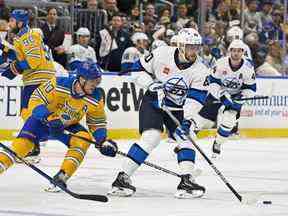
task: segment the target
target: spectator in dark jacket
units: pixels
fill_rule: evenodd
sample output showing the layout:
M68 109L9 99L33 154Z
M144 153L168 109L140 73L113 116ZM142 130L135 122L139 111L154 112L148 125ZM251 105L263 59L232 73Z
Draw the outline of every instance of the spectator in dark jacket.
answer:
M48 12L46 21L41 27L42 32L43 30L44 37L43 39L45 44L48 45L52 52L53 57L55 61L62 65L64 68L66 65L66 56L64 48L62 45L65 37L65 33L58 25L58 17L56 8L52 7L47 9L47 13Z
M100 31L99 34L99 40L97 44L99 45L98 49L96 50L97 56L98 54L97 59L100 59L100 64L105 70L114 71L120 71L121 69L121 59L124 52L126 48L133 46L133 44L127 32L123 30L123 22L121 16L118 14L112 15L111 26L110 28L106 28Z

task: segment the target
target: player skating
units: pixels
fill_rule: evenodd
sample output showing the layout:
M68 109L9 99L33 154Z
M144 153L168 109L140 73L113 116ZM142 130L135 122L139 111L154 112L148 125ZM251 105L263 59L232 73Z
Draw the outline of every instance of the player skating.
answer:
M146 57L141 59L132 65L131 71L142 71L135 81L139 85L147 90L142 101L139 113L139 131L141 135L139 142L132 145L128 152L128 157L124 163L122 168L112 185L112 189L108 194L119 196L131 196L137 189L133 186L130 178L141 165L152 151L160 142L160 136L165 124L170 136L177 141L179 148L177 152L177 159L181 171L182 177L177 189L175 196L180 198L199 197L205 193L205 188L197 184L192 174L194 169L195 157L196 153L192 145L187 139L185 134L190 132L190 128L191 122L183 118L183 107L188 91L192 88L195 83L204 82L205 78L201 73L207 70L206 66L201 62L197 54L202 42L201 36L196 30L187 28L180 31L178 37L178 47L160 47L156 49ZM167 114L161 109L163 106L168 107L181 123L181 127L177 127Z

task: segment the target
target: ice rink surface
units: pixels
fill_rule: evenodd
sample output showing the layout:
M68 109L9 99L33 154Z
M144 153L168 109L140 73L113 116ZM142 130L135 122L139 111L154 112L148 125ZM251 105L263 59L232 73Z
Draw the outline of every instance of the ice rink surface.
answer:
M174 194L180 179L143 165L132 178L134 185L138 188L135 196L127 198L119 198L113 197L106 203L79 200L75 199L64 193L51 194L42 190L49 184L46 180L29 168L19 164L13 167L0 177L0 215L7 216L91 216L137 216L141 215L160 216L244 216L288 216L288 139L240 139L238 140L230 140L223 148L223 153L221 158L214 160L215 165L224 175L238 192L242 195L256 194L261 195L259 200L270 200L274 203L270 205L257 204L252 206L240 204L235 197L202 157L197 153L197 166L203 170L202 176L198 177L197 182L206 187L207 192L203 198L188 200L174 199ZM111 158L103 157L92 145L86 159L76 174L70 181L68 186L72 190L79 193L88 193L105 194L110 188L111 184L121 167L123 157ZM42 160L37 166L52 176L57 172L65 153L65 148L61 143L49 142L42 150ZM163 141L147 160L177 172L179 172L173 151L174 145ZM211 140L205 139L196 141L206 153L211 156ZM117 141L121 151L125 151L134 141Z

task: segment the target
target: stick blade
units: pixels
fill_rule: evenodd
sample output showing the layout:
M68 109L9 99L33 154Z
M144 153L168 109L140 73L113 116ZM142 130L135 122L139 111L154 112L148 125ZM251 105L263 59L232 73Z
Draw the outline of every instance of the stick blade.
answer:
M257 203L259 200L260 195L258 194L245 194L247 195L243 195L242 198L241 203L245 205L252 205L257 204Z
M103 202L108 202L108 198L106 196L102 195L95 195L83 194L79 194L79 196L77 198L85 200L89 200Z

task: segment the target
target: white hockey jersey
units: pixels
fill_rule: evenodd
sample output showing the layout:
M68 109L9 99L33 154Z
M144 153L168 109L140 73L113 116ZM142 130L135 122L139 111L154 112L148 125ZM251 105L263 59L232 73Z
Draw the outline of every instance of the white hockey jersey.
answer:
M181 69L177 66L175 58L175 54L179 50L175 47L163 46L159 47L149 54L148 56L140 58L141 65L143 66L146 72L146 77L148 73L150 78L151 79L147 78L145 82L144 79L140 79L137 83L141 85L146 88L150 84L156 81L163 83L168 83L166 82L175 78L175 77L180 78L184 81L189 90L198 89L196 90L200 92L206 90L206 86L204 84L206 77L209 72L207 67L202 63L199 56L197 58L195 62L189 67L185 69Z
M126 63L131 63L135 62L140 59L140 57L148 55L150 53L146 50L144 50L144 54L143 54L135 47L130 47L126 49L125 50L122 56L121 64Z
M236 70L232 70L230 63L229 57L223 57L218 60L212 74L209 77L209 91L215 98L219 99L223 91L227 91L231 96L240 94L245 97L252 97L256 91L255 72L252 64L248 60L244 59L240 68Z
M96 54L94 50L91 46L88 46L86 47L79 44L74 44L76 45L71 46L67 52L68 56L68 62L70 63L76 60L81 61L85 61L89 60L97 63Z

